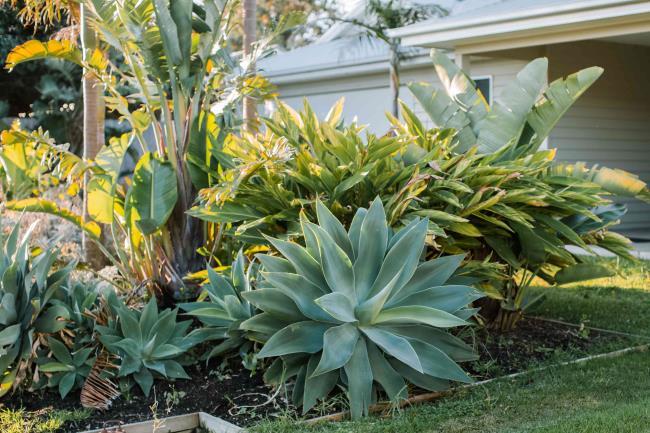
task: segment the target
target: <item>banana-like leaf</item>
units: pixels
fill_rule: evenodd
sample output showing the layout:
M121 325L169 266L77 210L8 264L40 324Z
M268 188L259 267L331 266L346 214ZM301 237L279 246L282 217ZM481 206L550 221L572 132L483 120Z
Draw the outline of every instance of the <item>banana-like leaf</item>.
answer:
M555 81L546 89L542 98L534 107L527 117L527 121L534 132L531 143L532 149L536 150L548 136L557 123L568 110L576 101L602 74L604 70L599 67L591 67Z
M162 161L149 152L142 156L134 171L131 200L135 211L135 222L138 228L146 235L152 234L166 223L177 202L177 182L175 170L170 162Z
M15 47L7 56L5 68L11 70L18 64L28 61L49 58L56 58L66 60L81 65L82 63L82 52L68 40L58 41L60 40L51 40L46 42L42 42L37 40L31 40Z
M614 276L616 273L611 269L605 266L586 263L579 263L562 269L556 273L554 279L557 284L565 284L589 280Z
M445 93L435 89L430 85L426 83L411 83L407 86L427 114L437 127L454 128L457 132L455 138L457 146L456 151L460 153L465 152L477 143L477 138L472 128L471 121L464 110Z
M491 112L480 122L478 136L478 150L483 153L492 153L509 144L517 143L524 127L526 119L542 90L547 78L548 62L547 58L539 58L531 62L518 73L515 79L509 82L500 94L500 98L494 102Z
M61 208L54 202L45 199L35 198L28 198L26 199L9 201L5 203L6 208L11 210L32 212L45 213L57 216L71 222L83 230L94 238L99 239L101 232L100 226L93 222L83 222L82 216L76 214L69 210Z

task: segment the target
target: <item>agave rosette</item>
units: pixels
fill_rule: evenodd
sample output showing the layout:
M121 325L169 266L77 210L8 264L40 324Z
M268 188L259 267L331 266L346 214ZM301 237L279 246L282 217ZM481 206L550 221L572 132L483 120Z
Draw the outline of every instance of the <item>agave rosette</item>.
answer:
M302 220L305 247L296 243L274 239L268 239L284 258L267 255L258 255L263 267L261 288L243 294L261 313L243 323L241 328L254 332L264 344L258 358L278 357L266 373L266 380L276 384L295 376L292 401L306 412L340 383L346 390L353 418L363 416L381 388L392 401L408 396L408 382L429 390L439 390L448 387L451 381L470 382L470 378L456 362L475 359L473 349L445 330L464 325L477 311L467 306L482 295L454 275L464 256L452 256L421 262L428 225L428 219L415 219L395 233L388 227L382 201L376 198L369 209L358 209L348 232L321 202L317 202L318 225Z

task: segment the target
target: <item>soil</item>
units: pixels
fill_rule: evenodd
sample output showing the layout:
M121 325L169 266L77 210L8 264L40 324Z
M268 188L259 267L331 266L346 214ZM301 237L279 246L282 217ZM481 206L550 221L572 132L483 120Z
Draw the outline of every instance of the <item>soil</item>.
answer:
M233 358L229 363L201 363L185 369L192 379L173 382L160 380L155 382L149 397L145 397L137 387L131 388L131 395L119 397L107 411L95 411L90 418L78 423L68 423L63 431L69 433L98 428L109 427L152 419L155 412L157 418L202 411L221 418L240 426L247 426L292 410L280 396L267 404L274 391L263 383L261 371L254 374L242 367L239 358ZM519 322L513 331L502 333L480 330L473 336L464 336L469 341L476 341L480 360L462 365L478 380L485 379L521 371L546 362L550 362L560 354L570 353L574 358L593 351L596 346L623 343L620 337L593 331L586 332L577 328L535 319L527 319ZM72 393L63 401L55 391L46 391L41 394L30 394L14 395L4 402L0 402L0 407L23 408L30 411L45 411L53 409L80 409L79 392ZM332 406L331 411L339 410Z

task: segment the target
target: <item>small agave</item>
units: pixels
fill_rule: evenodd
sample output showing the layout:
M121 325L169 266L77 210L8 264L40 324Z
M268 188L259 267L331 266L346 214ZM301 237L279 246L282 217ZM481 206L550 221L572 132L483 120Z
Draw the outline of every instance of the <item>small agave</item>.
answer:
M258 358L278 357L266 373L266 380L276 384L295 376L292 400L306 412L339 384L346 389L353 419L366 415L379 386L393 402L408 396L407 382L429 390L448 388L450 381L472 381L456 362L476 359L472 349L459 339L449 334L445 329L469 324L467 320L477 312L467 306L482 295L471 287L453 283L461 281L454 275L464 256L452 256L421 262L429 220L416 219L394 234L387 224L385 212L380 200L376 199L368 210L359 208L348 232L321 202L316 202L318 225L302 220L305 245L274 239L268 239L285 258L263 255L258 256L263 266L261 288L242 294L262 312L242 324L243 329L254 332L264 344Z

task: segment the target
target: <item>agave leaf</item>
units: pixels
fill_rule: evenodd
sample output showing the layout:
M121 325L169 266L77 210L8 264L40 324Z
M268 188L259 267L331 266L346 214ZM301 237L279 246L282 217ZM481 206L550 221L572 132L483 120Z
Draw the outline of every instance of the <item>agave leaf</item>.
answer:
M367 341L369 359L372 370L373 379L383 387L391 401L396 401L408 398L408 388L402 376L398 372L397 373L374 343Z
M293 323L279 331L270 338L259 353L257 357L262 358L276 356L281 356L296 353L315 353L323 349L323 343L324 333L332 325L316 322L305 321Z
M415 305L403 306L390 308L382 311L377 317L374 323L378 324L403 323L421 323L436 327L445 328L467 325L468 323L447 312L433 308Z
M358 339L351 357L349 361L345 365L344 369L348 380L348 392L352 419L358 419L362 416L367 415L369 406L372 399L372 385L373 381L372 370L369 360L365 339Z
M324 399L332 390L336 386L339 376L339 372L335 370L323 374L315 375L314 372L319 361L318 355L312 355L309 359L306 372L302 406L303 404L303 414L307 413L313 406L317 403L318 399Z
M378 327L361 327L362 332L369 337L372 342L378 346L389 355L392 356L410 366L414 369L422 373L423 369L417 354L408 340Z
M318 364L312 375L317 376L343 367L350 359L355 349L359 334L357 327L349 323L329 328L324 334L323 350L322 355Z
M356 260L354 264L354 279L356 295L360 299L366 299L367 296L380 270L388 242L388 231L385 212L381 201L378 197L373 202L364 217L360 225L358 239L358 252ZM360 219L362 215L358 213Z

